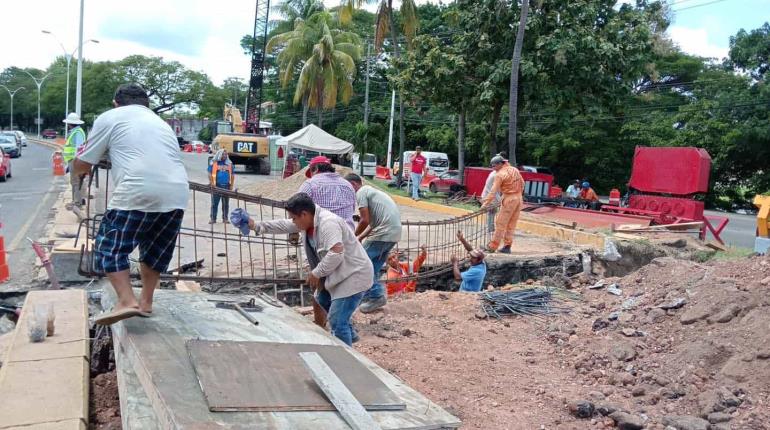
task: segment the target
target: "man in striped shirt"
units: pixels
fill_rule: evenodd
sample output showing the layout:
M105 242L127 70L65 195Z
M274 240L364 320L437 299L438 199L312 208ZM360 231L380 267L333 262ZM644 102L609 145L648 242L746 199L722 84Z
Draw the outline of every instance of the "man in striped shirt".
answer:
M338 174L328 158L324 156L317 156L312 159L306 171L307 180L300 186L298 193L304 193L310 196L315 204L335 214L344 220L351 229L355 231L353 216L356 206L356 193L350 183Z

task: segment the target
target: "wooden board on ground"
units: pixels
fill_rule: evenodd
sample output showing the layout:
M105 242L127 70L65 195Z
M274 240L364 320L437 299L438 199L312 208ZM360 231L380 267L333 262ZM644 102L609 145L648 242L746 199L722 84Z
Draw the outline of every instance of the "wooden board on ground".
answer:
M310 373L305 368L298 353L311 352L318 353L349 389L360 403L370 410L396 410L405 409L405 404L368 369L342 346L264 342L245 342L191 340L187 343L192 363L211 411L311 411L336 410L334 406L316 386Z
M194 292L202 292L202 287L198 282L194 281L188 281L180 280L175 283L175 287L177 291Z
M247 297L219 296L197 293L182 293L171 290L158 290L155 294L152 318L134 318L112 325L115 348L121 348L125 355L117 362L118 367L131 366L156 416L158 428L179 429L269 428L279 430L350 429L344 421L335 411L289 412L210 412L188 355L186 342L192 339L263 342L298 343L341 346L340 342L288 307L279 308L266 305L259 315L260 325L255 327L235 312L217 308L209 299L230 300L243 300ZM423 430L456 428L462 425L460 421L352 348L349 352L367 368L406 404L406 409L398 411L375 411L370 414L383 428ZM114 290L104 281L103 305L109 309L115 302Z

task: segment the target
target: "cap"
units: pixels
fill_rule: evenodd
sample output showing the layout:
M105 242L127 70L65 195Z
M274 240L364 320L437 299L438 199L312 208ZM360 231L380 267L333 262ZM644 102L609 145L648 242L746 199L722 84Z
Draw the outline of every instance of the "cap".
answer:
M496 155L491 159L490 164L491 165L503 164L506 160L500 155Z
M82 121L77 113L73 112L67 115L66 119L63 120L63 123L67 124L80 125L84 124L84 121Z
M474 258L483 259L485 258L485 254L484 251L478 248L469 252L469 255Z
M590 183L586 181L582 183L582 188L590 188Z
M311 160L305 173L306 177L309 178L311 177L311 171L313 166L319 164L331 164L331 160L323 155L319 155L311 159Z

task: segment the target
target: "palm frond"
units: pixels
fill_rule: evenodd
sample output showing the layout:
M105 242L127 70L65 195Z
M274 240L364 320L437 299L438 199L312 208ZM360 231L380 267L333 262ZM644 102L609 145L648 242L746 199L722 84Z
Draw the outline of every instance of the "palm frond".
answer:
M375 51L381 51L383 43L389 32L390 28L390 15L389 6L387 0L382 0L378 6L375 28Z
M409 47L411 48L413 40L416 34L419 25L419 21L417 17L416 8L414 0L403 0L400 9L402 20L402 31Z
M326 65L323 69L323 107L327 109L332 109L336 105L338 84L334 71L334 67L331 65Z
M341 25L345 26L349 24L352 20L353 15L355 8L355 0L345 0L338 10L338 19Z

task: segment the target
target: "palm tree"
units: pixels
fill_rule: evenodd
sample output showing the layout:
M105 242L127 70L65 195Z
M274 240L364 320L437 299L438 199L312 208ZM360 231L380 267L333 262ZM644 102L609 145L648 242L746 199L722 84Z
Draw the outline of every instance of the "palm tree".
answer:
M292 30L297 17L303 20L309 19L314 13L324 11L326 6L319 0L286 0L273 7L270 14L281 17L275 21L274 30L277 33L283 33Z
M515 42L513 54L510 80L509 113L509 141L508 156L512 165L516 165L517 125L518 92L519 68L526 23L529 7L529 0L522 0L520 12L520 21Z
M398 33L393 16L393 0L381 0L378 8L375 29L375 47L376 51L380 51L386 36L390 34L394 50L393 55L397 61L400 57L400 49L398 43ZM418 27L418 22L414 0L403 0L401 4L400 11L402 22L402 31L407 43L409 49ZM399 91L399 153L398 158L402 156L404 152L405 137L404 120L404 104L402 95ZM397 182L401 182L403 168L400 168L397 175ZM403 166L405 160L401 160L401 166ZM351 3L355 0L347 0Z
M318 125L322 126L323 110L333 108L339 100L347 105L353 93L352 85L356 70L355 63L361 56L361 40L356 34L335 28L336 19L328 12L315 12L307 21L297 18L292 31L276 35L268 42L267 51L280 49L277 60L280 71L280 82L285 89L292 80L295 74L299 74L294 100L295 104L303 103L303 126L307 125L307 113L310 107L318 110Z

